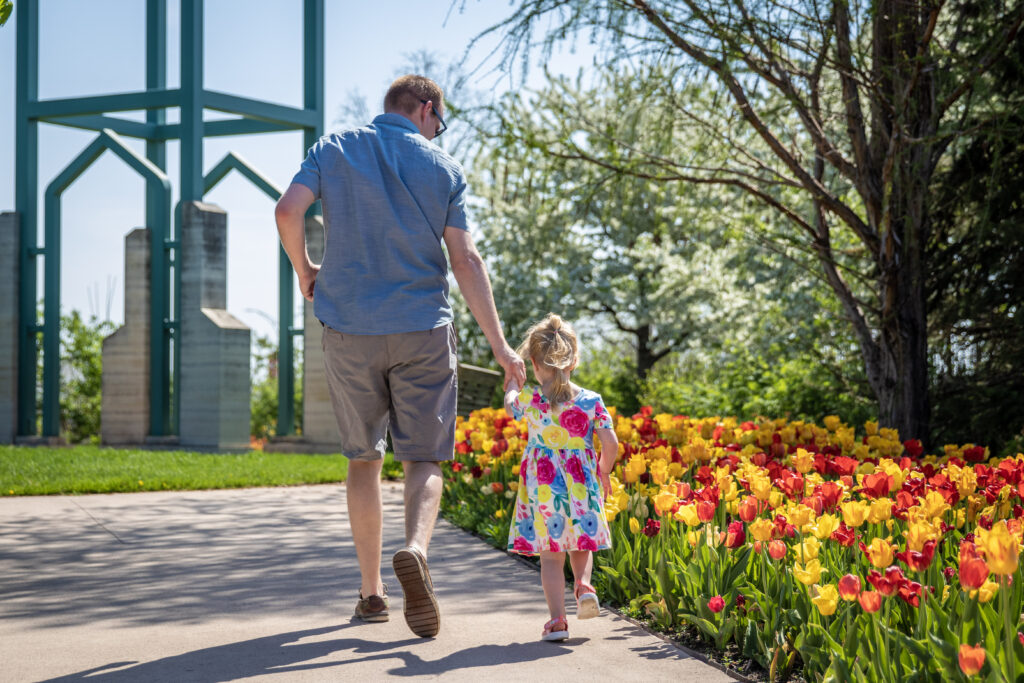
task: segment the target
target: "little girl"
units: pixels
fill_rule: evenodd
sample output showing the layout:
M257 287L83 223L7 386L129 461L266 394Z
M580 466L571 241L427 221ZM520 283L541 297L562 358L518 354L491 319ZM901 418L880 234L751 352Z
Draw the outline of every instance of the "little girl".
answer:
M517 420L527 420L529 436L520 468L518 494L507 549L523 555L540 555L542 585L552 618L544 626L542 640L561 641L568 638L564 593L564 560L567 552L574 577L578 619L588 619L599 615L598 597L590 584L594 551L612 547L603 507L604 496L610 492L609 474L618 456L618 445L611 419L599 395L570 383L570 374L578 362L578 342L574 330L557 315L551 314L531 327L517 353L531 363L540 388L511 387L505 397L505 407ZM602 444L600 464L592 443L595 433Z

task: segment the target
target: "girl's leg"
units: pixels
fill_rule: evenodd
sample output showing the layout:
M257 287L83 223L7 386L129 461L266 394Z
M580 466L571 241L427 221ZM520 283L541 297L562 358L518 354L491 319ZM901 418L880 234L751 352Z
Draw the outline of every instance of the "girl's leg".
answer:
M564 572L565 552L540 551L540 557L542 585L550 614L552 618L565 617L565 591Z
M569 551L569 557L572 570L576 583L582 582L587 584L591 584L591 580L593 564L593 553L590 551Z

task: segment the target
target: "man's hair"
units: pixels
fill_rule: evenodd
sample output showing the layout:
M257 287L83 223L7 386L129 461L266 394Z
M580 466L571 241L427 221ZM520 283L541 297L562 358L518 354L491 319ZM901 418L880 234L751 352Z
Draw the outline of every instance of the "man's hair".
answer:
M411 74L400 77L394 81L387 92L384 101L384 111L409 114L413 114L422 103L421 100L431 101L439 110L443 110L443 93L440 87L432 80L423 76Z

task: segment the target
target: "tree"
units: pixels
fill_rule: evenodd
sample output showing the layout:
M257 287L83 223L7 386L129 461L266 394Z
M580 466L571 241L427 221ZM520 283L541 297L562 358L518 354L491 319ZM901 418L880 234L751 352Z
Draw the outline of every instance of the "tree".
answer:
M78 311L73 311L68 315L61 315L60 350L60 412L61 432L71 444L86 441L98 442L100 433L102 382L102 340L114 331L115 327L110 321L100 321L93 317L87 322Z
M927 247L934 238L929 199L936 171L949 163L950 150L999 122L988 118L965 128L983 93L992 92L992 68L1006 61L1024 20L1024 2L876 0L868 3L818 0L647 1L643 0L523 0L513 15L489 31L504 33L505 61L528 52L539 26L550 26L542 42L548 48L566 36L588 34L605 45L611 61L642 58L676 68L670 80L648 85L673 98L678 118L731 148L727 162L710 164L678 155L632 159L628 165L576 145L572 134L587 121L577 117L546 139L557 153L665 180L724 184L738 189L788 219L836 296L858 340L865 370L884 425L898 428L903 436L928 438L929 420L926 290L928 279ZM720 109L707 113L692 112L685 95L688 86L706 80L722 97ZM1005 106L1020 106L1018 92L1003 99ZM626 145L613 129L606 133L610 143Z
M550 310L573 320L604 320L633 347L635 373L641 382L660 359L681 348L691 335L710 326L723 309L714 302L728 285L723 277L725 253L715 248L714 240L722 241L723 230L702 229L696 215L730 199L722 194L711 198L686 196L684 188L552 153L545 145L534 144L561 114L563 90L573 86L558 78L532 99L512 92L478 117L478 152L471 165L471 185L482 202L473 215L482 228L481 253L488 254L498 308L508 322L511 338L518 338L533 321ZM643 114L636 115L633 100L623 95L633 82L631 74L607 73L600 86L580 94L603 119L633 122L629 131L621 131L630 144L653 156L666 152L683 133L671 125L661 128ZM581 130L577 144L597 155L616 154L606 137ZM656 106L642 110L655 119L662 114Z
M13 2L10 0L0 0L0 26L5 25L9 18L13 10Z

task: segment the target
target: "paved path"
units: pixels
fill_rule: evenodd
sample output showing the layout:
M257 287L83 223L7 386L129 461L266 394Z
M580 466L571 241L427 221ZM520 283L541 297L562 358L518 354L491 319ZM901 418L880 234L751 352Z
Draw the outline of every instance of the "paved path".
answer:
M726 681L728 677L612 614L580 623L570 618L571 639L559 645L537 641L546 615L538 573L440 519L431 548L431 569L442 610L442 631L436 639L413 637L401 616L401 593L390 567L390 556L402 542L401 486L385 483L385 580L392 588L392 621L378 625L351 621L358 585L357 562L348 534L343 486L332 486L0 499L0 681L42 681L207 682L251 679L290 682L419 677L424 679L519 681L571 680Z

